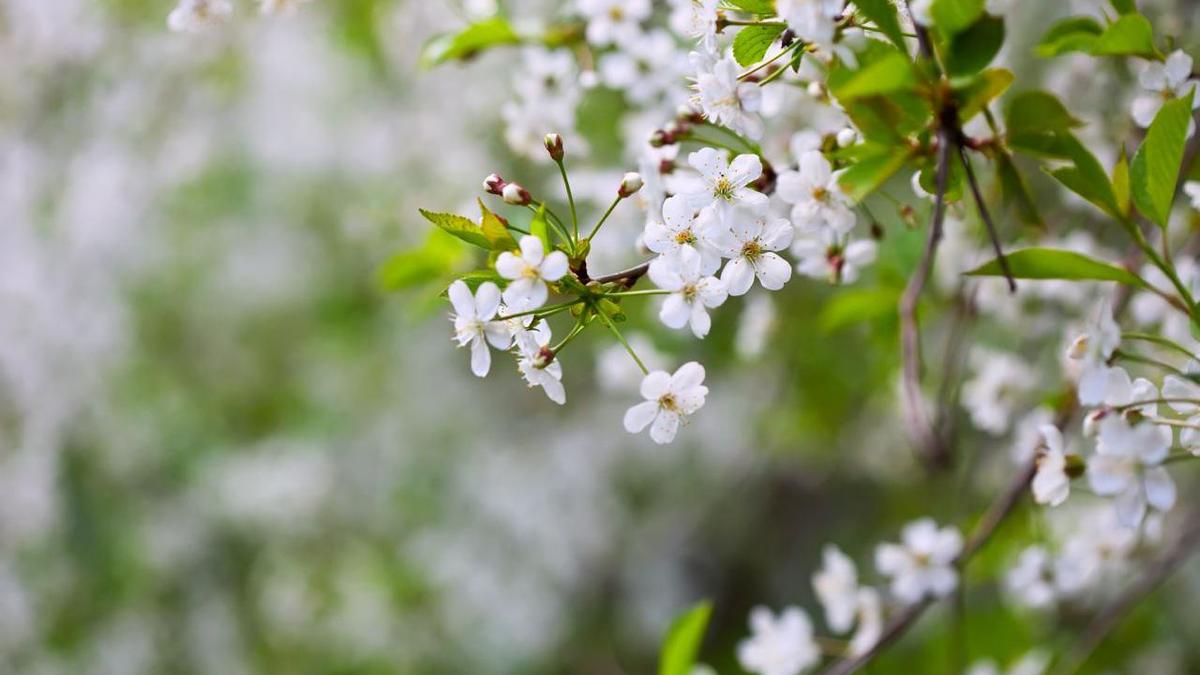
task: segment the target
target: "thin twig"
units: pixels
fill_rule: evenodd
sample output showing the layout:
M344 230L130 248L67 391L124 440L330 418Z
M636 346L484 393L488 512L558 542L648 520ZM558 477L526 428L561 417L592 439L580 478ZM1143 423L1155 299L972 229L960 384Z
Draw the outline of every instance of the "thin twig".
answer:
M593 278L592 281L599 283L608 283L625 280L627 286L632 286L635 281L647 273L650 262L646 262L631 268L611 274Z
M1018 288L999 240L998 234L979 187L974 170L964 147L960 135L957 140L958 154L966 174L971 191L982 221L984 222L997 257L998 264L1006 279L1011 293L1015 293Z
M1193 512L1188 528L1170 550L1149 567L1137 581L1098 613L1055 672L1067 675L1077 672L1086 662L1092 653L1135 607L1169 577L1200 548L1200 517Z

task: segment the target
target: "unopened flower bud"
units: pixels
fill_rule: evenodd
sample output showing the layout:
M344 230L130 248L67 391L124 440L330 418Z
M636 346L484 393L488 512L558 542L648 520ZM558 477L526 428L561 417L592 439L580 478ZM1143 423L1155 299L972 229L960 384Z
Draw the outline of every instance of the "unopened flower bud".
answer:
M507 184L498 173L493 173L486 177L483 183L485 190L489 193L497 195L501 195L503 190Z
M656 148L674 144L676 140L674 136L663 129L658 129L653 132L649 140L651 146Z
M501 195L504 201L510 204L519 205L527 205L533 200L530 194L525 188L514 182L508 183L503 187Z
M543 369L549 365L556 358L556 352L548 346L542 346L534 360L533 364L536 368Z
M857 139L857 133L853 128L847 127L839 131L836 136L837 145L842 148L847 147L855 143Z
M544 145L551 158L556 162L561 161L564 155L564 151L563 140L560 134L556 133L547 133L544 138Z
M627 172L622 179L618 191L618 195L622 198L626 198L638 192L643 187L643 181L640 175L635 172Z

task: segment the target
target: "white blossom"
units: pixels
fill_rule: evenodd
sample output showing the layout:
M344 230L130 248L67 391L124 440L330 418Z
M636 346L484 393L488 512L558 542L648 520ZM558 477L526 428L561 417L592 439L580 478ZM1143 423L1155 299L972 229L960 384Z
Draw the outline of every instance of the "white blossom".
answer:
M232 13L233 7L229 0L179 0L178 4L170 13L167 20L168 26L171 30L181 32L196 32L227 20Z
M814 590L825 611L826 623L834 633L843 634L853 626L858 606L858 581L856 568L852 560L834 545L826 545L823 550L823 567L814 576L812 581Z
M481 284L473 296L465 281L457 280L448 289L449 298L456 313L452 318L455 329L455 339L460 347L469 346L471 351L471 369L476 376L483 377L489 372L491 358L488 344L497 349L508 349L512 339L508 325L501 321L493 320L500 306L501 292L494 283L488 282Z
M649 17L652 9L650 0L577 0L578 11L587 19L586 38L589 43L602 46L614 43L626 43L640 35L640 23Z
M687 362L672 374L662 371L653 371L646 375L641 385L640 394L647 400L630 408L624 416L624 428L631 433L638 433L649 426L651 440L663 445L672 441L685 418L696 412L704 403L709 389L702 385L705 375L704 367L695 362Z
M503 294L505 303L519 311L529 310L542 306L548 297L547 281L552 282L559 280L568 273L569 261L562 251L553 251L547 255L542 242L536 236L526 235L519 240L519 253L505 251L498 256L495 265L497 273L510 281Z
M807 277L825 280L832 284L853 283L858 279L861 268L871 264L875 261L877 253L877 244L872 240L857 240L841 237L831 230L825 231L797 238L792 244L791 251L797 259L796 271Z
M1046 549L1040 546L1030 546L1021 552L1016 564L1006 573L1004 580L1005 589L1020 605L1036 609L1048 607L1056 601L1057 593L1053 578L1053 568L1051 556Z
M531 330L526 330L517 333L514 340L518 354L518 369L530 387L540 386L550 400L561 405L565 404L565 391L561 381L563 373L560 361L553 357L548 361L542 349L548 347L552 336L548 325L543 319Z
M791 216L793 222L801 231L818 232L827 228L842 236L852 230L856 219L849 199L838 184L838 176L825 156L817 150L810 150L799 156L799 170L784 171L777 177L777 192L780 198L793 205Z
M770 217L766 212L757 213L751 209L740 208L735 210L729 232L722 239L722 255L730 259L722 271L721 280L725 283L730 295L739 296L749 291L755 277L766 290L779 290L791 278L792 266L775 252L785 249L792 243L793 229L787 219Z
M1039 430L1042 445L1036 460L1036 472L1031 484L1035 501L1039 504L1058 506L1068 499L1070 491L1070 477L1066 474L1067 461L1062 434L1058 428L1051 424L1045 424Z
M763 131L763 122L757 113L761 106L762 92L756 83L739 81L739 67L732 58L721 58L710 64L704 56L694 52L691 59L696 72L694 87L696 91L695 101L705 117L714 123L728 128L752 139L761 138Z
M670 17L671 28L681 35L698 40L701 47L707 53L716 53L716 36L718 12L720 0L672 0L673 7Z
M1132 115L1136 123L1143 128L1148 128L1163 105L1168 100L1187 95L1198 81L1191 78L1193 58L1181 50L1176 50L1167 57L1164 63L1153 62L1147 63L1138 78L1139 84L1146 92L1135 98L1132 105ZM1200 99L1193 97L1193 108L1200 107ZM1189 129L1189 136L1194 128L1194 124Z
M958 530L950 526L940 529L932 519L924 518L908 524L901 533L901 544L883 543L876 548L876 567L880 573L891 578L890 589L893 596L903 604L914 604L926 597L935 598L946 596L957 587L958 577L954 564L963 547L962 537Z
M1082 362L1082 369L1078 384L1078 398L1083 405L1095 405L1104 401L1109 379L1109 360L1121 341L1121 333L1120 328L1113 319L1110 307L1105 303L1098 308L1084 333L1075 338L1068 350L1069 358Z
M1036 382L1036 373L1020 359L1010 354L978 348L971 353L971 360L975 368L975 375L962 386L962 401L976 427L994 435L1000 435L1007 431L1012 417L1018 407L1024 403L1024 394L1028 393Z
M776 7L777 14L787 22L789 28L794 31L799 39L827 49L832 46L835 29L835 20L842 12L843 0L777 0Z
M817 664L820 659L820 651L814 639L810 620L801 609L794 607L785 608L777 617L766 607L756 607L751 611L750 620L752 635L738 644L738 659L742 668L757 675L797 675Z
M761 176L762 168L761 160L757 155L747 154L739 155L729 162L725 153L709 146L689 154L688 162L701 176L702 186L699 190L685 194L690 207L711 215L713 226L732 227L735 207L744 206L756 212L766 209L768 199L766 195L748 186Z
M699 213L689 203L688 198L682 195L675 195L666 199L663 204L661 222L651 220L646 223L642 241L649 250L664 255L674 254L681 249L692 249L700 254L702 273L709 275L715 273L720 266L721 256L714 240L719 225L714 222L714 217L711 213Z
M696 338L706 337L712 323L706 308L721 306L727 296L725 283L713 276L703 274L701 255L692 247L682 247L672 254L661 256L650 263L648 274L650 280L659 288L671 292L664 300L658 317L669 327L677 329L689 325Z

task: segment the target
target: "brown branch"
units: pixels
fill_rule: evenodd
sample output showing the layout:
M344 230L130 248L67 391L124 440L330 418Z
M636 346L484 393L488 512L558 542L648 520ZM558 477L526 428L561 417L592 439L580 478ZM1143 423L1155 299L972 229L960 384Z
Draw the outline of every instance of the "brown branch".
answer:
M962 136L960 131L958 146L958 154L966 174L970 188L980 216L986 227L1000 267L1006 279L1011 293L1015 293L1018 288L1001 245L995 225L991 217L979 188L975 173L962 143Z
M1147 568L1142 576L1131 586L1098 613L1055 672L1066 674L1076 673L1086 662L1092 653L1132 610L1169 577L1200 548L1200 515L1193 513L1186 531L1175 543L1169 551Z
M650 262L646 262L631 268L611 274L593 278L592 281L599 283L608 283L625 280L625 286L632 286L639 278L647 273Z

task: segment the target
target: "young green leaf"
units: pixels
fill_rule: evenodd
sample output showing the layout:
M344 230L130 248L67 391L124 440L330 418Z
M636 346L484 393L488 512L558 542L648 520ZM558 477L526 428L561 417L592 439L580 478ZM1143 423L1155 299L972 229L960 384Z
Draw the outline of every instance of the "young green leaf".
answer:
M1124 14L1105 29L1092 46L1091 53L1098 56L1138 56L1151 59L1159 58L1160 54L1154 44L1153 29L1148 19L1140 14Z
M402 251L394 255L382 264L377 272L377 278L381 287L390 291L400 290L442 279L472 257L450 236L439 229L431 229L425 243L419 247Z
M422 67L429 67L453 60L466 59L490 47L520 43L520 37L505 18L496 16L470 25L458 33L438 35L427 41L421 50L419 61Z
M775 9L773 0L727 0L728 4L748 13L763 15L771 15L775 13Z
M1044 280L1052 279L1063 280L1079 280L1112 281L1139 288L1147 288L1146 282L1126 269L1069 250L1042 248L1028 248L1009 252L1005 256L1012 275L1019 279ZM965 274L972 276L1005 276L998 260L994 259Z
M1166 102L1156 116L1135 156L1130 169L1130 180L1133 202L1142 214L1165 229L1174 196L1180 170L1188 129L1192 119L1192 100L1195 92L1189 92L1186 96Z
M530 233L542 241L543 247L547 250L551 250L551 244L549 236L549 227L544 204L542 205L535 214L530 225Z
M889 0L857 0L854 5L862 16L872 23L902 51L907 51L908 47L904 39L896 8Z
M1119 158L1113 169L1112 182L1113 190L1120 215L1126 217L1130 214L1131 200L1131 188L1130 167L1124 146L1121 146Z
M422 216L446 232L470 244L486 249L491 249L491 244L480 226L468 218L454 214L433 212L422 209L418 209Z
M1045 224L1037 210L1036 203L1025 180L1020 173L1011 156L1005 152L999 152L997 156L997 172L1001 183L1002 195L1006 204L1012 205L1022 222L1026 224L1044 228Z
M916 81L908 58L898 52L893 52L859 70L847 81L832 92L839 101L848 101L858 98L887 93L911 88Z
M839 176L839 186L855 203L860 201L875 190L899 170L907 160L909 153L908 148L901 146L893 147L881 146L877 154L862 159L853 164Z
M1035 49L1038 55L1045 58L1052 57L1071 52L1090 52L1098 37L1104 32L1104 28L1091 17L1072 17L1060 21L1053 25L1043 37Z
M488 241L491 249L498 251L514 250L519 246L499 217L488 209L480 198L478 202L482 215L480 227L483 234Z
M1129 14L1137 12L1135 0L1111 0L1111 3L1114 9L1120 14Z
M965 30L953 36L950 40L944 58L948 73L953 77L960 77L974 75L986 67L994 58L1003 44L1005 36L1005 25L1002 19L988 15L984 15Z
M935 26L946 35L951 35L963 31L974 23L984 12L984 0L934 0L930 8L930 12Z
M1017 135L1028 132L1055 132L1066 131L1082 125L1081 121L1072 116L1062 103L1054 95L1043 91L1033 90L1017 93L1008 100L1005 115L1005 127L1009 135Z
M993 68L984 71L963 86L956 87L954 92L959 108L959 118L961 123L965 123L978 114L993 100L1003 94L1011 84L1014 78L1013 73L1007 69Z
M783 23L748 26L739 31L733 41L733 55L738 64L745 66L749 66L761 61L772 44L786 28Z
M658 675L689 675L694 667L699 650L712 610L711 602L705 601L695 605L674 620L663 643L660 656Z

